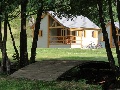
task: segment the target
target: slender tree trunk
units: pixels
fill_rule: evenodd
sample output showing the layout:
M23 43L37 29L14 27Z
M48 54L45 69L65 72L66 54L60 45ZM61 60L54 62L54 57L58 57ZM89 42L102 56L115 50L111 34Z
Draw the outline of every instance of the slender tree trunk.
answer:
M0 50L2 47L2 31L1 33L2 29L1 24L2 24L1 19L0 22Z
M41 2L41 6L37 12L37 16L35 26L34 35L32 45L31 52L30 63L34 63L35 61L36 51L38 38L38 35L40 27L41 18L43 10L43 5L42 7L43 2L42 4Z
M1 38L2 32L2 18L0 16L0 42L2 38L2 36ZM0 13L0 15L1 15L1 14Z
M103 37L105 41L105 46L107 54L108 60L109 61L111 66L114 72L116 70L115 67L115 63L114 58L112 54L112 53L109 42L108 36L105 25L103 15L102 4L101 0L97 0L98 8L99 15L99 19L101 24L102 29Z
M5 15L4 27L4 31L3 44L2 51L2 55L1 68L2 72L6 72L6 63L7 55L6 48L7 34L7 25L8 15L6 13Z
M2 50L2 16L1 18L2 13L1 12L2 12L0 8L0 49Z
M29 64L28 58L27 45L27 40L26 27L26 9L28 1L29 0L23 0L21 3L21 26L20 39L20 68L21 68Z
M3 49L2 36L2 4L0 7L0 47L2 54L1 67L1 72L4 72L4 66L5 64L3 62Z
M120 0L117 0L117 15L118 13L117 17L118 15L119 27L119 32L120 30ZM120 59L118 59L119 69L119 73L120 71Z
M10 32L10 33L12 40L14 49L16 54L16 58L18 61L19 63L19 53L15 44L14 38L12 33L10 24L11 23L7 22Z
M0 47L2 53L2 4L0 7Z

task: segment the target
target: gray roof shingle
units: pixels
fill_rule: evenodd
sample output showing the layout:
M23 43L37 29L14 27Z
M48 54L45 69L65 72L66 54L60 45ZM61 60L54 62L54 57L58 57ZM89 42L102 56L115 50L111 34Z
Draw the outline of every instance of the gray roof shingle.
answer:
M49 11L49 13L63 25L66 27L71 28L91 28L100 29L96 24L91 21L86 17L82 16L82 15L74 17L72 20L72 18L66 19L68 18L63 17L60 19L56 14L54 17L54 12L53 11Z

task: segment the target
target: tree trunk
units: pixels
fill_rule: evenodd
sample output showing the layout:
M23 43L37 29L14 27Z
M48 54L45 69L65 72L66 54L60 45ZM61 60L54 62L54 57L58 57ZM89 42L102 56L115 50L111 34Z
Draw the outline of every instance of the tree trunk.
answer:
M28 1L28 0L23 1L25 0L21 1L21 26L20 39L20 68L21 68L29 64L28 58L27 45L27 40L26 27L26 9Z
M116 30L114 22L112 9L111 0L108 0L109 9L109 13L111 21L112 30L112 34L116 48L116 50L118 61L120 61L120 52L117 39L116 34Z
M11 27L9 22L7 22L10 32L11 37L12 39L13 45L15 52L16 56L15 57L18 61L19 63L19 53L15 44L14 38L12 34Z
M112 54L112 52L110 46L108 37L108 33L107 33L104 21L103 15L102 4L101 0L97 0L98 8L99 15L99 19L101 24L102 29L103 37L105 41L105 46L107 54L108 60L110 64L113 71L117 70L115 68L115 63L114 58Z
M0 7L0 47L2 54L1 67L1 72L4 72L3 67L5 64L3 62L3 49L2 36L2 4Z
M40 27L41 18L43 10L43 5L42 7L43 2L42 4L41 2L41 6L37 12L37 16L35 26L34 34L32 46L31 51L30 63L34 63L35 61L36 51L38 38L38 35Z
M118 0L117 1L117 11L118 15L116 16L118 16L119 26L119 32L120 30L120 1ZM118 59L119 69L119 73L120 71L120 59Z
M7 34L7 25L8 15L6 13L5 15L4 28L4 35L3 39L3 43L2 47L3 45L2 50L2 57L1 66L1 70L2 72L6 72L6 63L7 55L6 48Z
M0 47L2 53L2 4L0 7Z
M0 49L2 50L2 16L1 18L2 13L1 12L2 12L0 8Z

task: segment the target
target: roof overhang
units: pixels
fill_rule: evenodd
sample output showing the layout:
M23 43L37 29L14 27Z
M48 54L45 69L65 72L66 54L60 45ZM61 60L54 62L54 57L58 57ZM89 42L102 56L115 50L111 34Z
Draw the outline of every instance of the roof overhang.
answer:
M86 30L94 30L98 31L102 29L98 28L83 28Z
M100 31L102 29L98 28L71 28L68 30L73 31L78 31L91 30Z
M71 28L68 30L73 31L83 31L85 29L83 28Z

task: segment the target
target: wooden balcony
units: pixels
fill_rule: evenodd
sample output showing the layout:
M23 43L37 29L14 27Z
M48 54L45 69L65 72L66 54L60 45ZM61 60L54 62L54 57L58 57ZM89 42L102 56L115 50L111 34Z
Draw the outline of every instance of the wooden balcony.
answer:
M50 36L49 39L49 43L52 44L65 44L78 43L76 42L82 43L82 38L78 37L81 39L79 40L77 40L75 39L79 36L72 36L68 35L70 36Z

